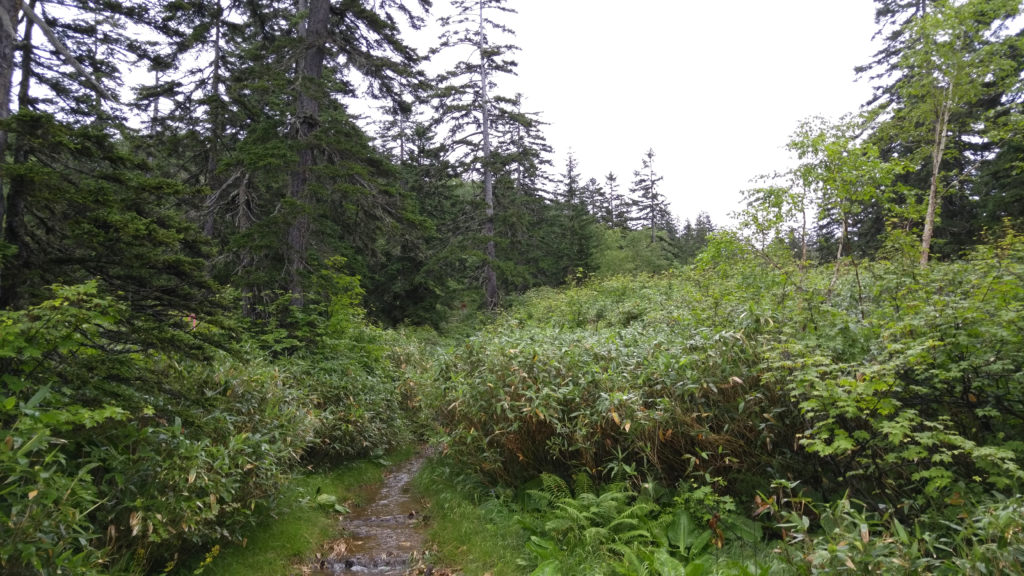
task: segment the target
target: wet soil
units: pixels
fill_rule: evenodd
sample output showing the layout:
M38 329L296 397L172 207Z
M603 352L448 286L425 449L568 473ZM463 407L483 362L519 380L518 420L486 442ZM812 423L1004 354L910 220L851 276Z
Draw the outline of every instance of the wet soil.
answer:
M421 560L425 540L420 513L421 503L411 495L409 483L423 464L424 456L420 455L403 463L386 473L384 480L376 492L367 494L368 505L356 509L341 518L342 538L331 543L314 563L313 569L304 573L319 576L351 574L404 575Z

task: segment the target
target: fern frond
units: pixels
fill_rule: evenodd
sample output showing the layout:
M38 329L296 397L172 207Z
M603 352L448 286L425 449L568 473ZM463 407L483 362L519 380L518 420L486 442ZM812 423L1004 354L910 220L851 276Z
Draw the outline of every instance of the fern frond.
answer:
M605 527L595 527L587 528L583 533L583 539L586 544L591 547L603 545L613 538L610 531Z
M651 572L650 565L639 558L632 548L618 543L612 543L605 548L611 552L618 553L622 558L622 562L616 566L618 573L627 576L650 576Z
M618 541L622 542L648 542L652 540L651 534L646 530L639 529L617 534Z
M645 519L660 511L660 508L655 504L648 502L638 502L624 511L621 515L630 518Z
M541 490L528 490L527 492L528 496L535 499L537 507L543 509L551 507L554 501L553 497L548 492Z
M621 517L608 524L608 529L614 532L618 532L631 529L638 529L640 526L640 522L635 518Z
M604 492L597 499L598 503L597 505L606 510L615 510L616 517L629 507L629 501L633 498L631 494L619 492Z
M585 510L577 508L574 500L569 499L558 502L555 507L555 510L561 518L566 519L577 526L581 527L592 524L590 521L594 516Z
M571 499L572 495L568 485L561 477L548 473L542 473L540 478L545 491L555 500Z
M571 520L571 519L563 517L557 517L547 521L544 526L546 533L558 536L562 536L571 532L579 525Z
M582 494L596 494L595 487L592 479L588 473L580 471L573 476L573 481L575 494L578 498Z

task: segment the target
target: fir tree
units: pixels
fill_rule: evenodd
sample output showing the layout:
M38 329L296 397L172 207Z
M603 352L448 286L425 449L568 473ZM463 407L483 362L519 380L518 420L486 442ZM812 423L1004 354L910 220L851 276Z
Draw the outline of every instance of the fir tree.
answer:
M664 178L655 172L654 167L655 152L651 148L644 156L642 163L642 169L634 171L634 179L630 191L633 195L631 203L631 220L635 226L642 228L646 227L650 229L651 243L657 242L657 229L669 230L671 226L671 215L669 211L667 201L657 187Z
M516 112L518 99L496 95L497 80L500 76L513 74L517 64L509 58L516 46L498 42L500 37L514 34L510 28L495 19L499 16L515 13L503 0L456 0L452 3L454 14L441 19L444 30L438 51L470 47L474 53L472 59L459 61L438 79L439 89L434 97L438 118L447 131L447 142L453 152L453 159L464 178L477 180L481 185L484 210L482 221L482 232L484 239L484 260L482 274L487 309L495 309L499 301L495 231L495 182L501 162L497 154L498 126L504 126L507 134L511 126L523 123L524 117Z

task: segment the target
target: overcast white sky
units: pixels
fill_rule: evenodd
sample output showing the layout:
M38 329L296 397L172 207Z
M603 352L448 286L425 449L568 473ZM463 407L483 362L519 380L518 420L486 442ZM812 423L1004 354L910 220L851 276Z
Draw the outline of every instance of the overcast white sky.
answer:
M555 173L563 172L568 151L573 149L583 175L604 182L604 175L614 171L625 190L648 148L655 149L655 170L664 176L662 188L680 219L693 218L701 211L708 212L716 224L727 224L729 213L739 208L740 191L751 187L751 177L789 167L784 145L800 119L817 114L834 117L857 110L871 95L867 82L854 82L853 67L870 61L874 29L872 0L631 0L510 0L508 4L519 12L506 21L517 33L519 76L503 93L523 92L526 110L541 112L547 139L555 151ZM433 15L450 13L446 0L435 0Z

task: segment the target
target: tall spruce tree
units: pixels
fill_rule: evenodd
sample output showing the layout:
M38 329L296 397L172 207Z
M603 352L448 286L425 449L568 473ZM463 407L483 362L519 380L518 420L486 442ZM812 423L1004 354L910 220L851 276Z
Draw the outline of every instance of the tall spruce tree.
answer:
M522 111L522 96L517 94L508 108L510 115L502 114L495 116L496 147L494 153L496 175L494 188L496 205L495 238L500 251L497 260L499 285L519 292L540 285L556 285L564 279L560 239L564 229L560 226L563 215L556 205L549 202L553 180L549 174L551 147L546 143L539 114Z
M313 170L316 165L336 159L317 134L335 103L332 91L352 93L345 67L353 67L372 83L371 91L398 101L418 61L417 54L402 41L394 13L399 11L409 18L410 13L400 2L392 0L367 5L360 2L333 3L329 0L297 0L296 11L298 16L295 108L291 131L296 147L296 162L289 175L287 198L299 207L288 230L285 263L289 291L293 296L293 302L300 305L304 302L303 277L307 267L312 221L307 211L323 182L314 182ZM329 54L339 54L338 60L330 59Z
M594 219L588 209L587 189L582 180L575 155L569 152L558 192L554 195L560 212L560 244L563 277L577 277L590 272L592 268L592 258L594 239Z
M438 79L439 91L434 95L438 119L447 130L447 142L453 152L453 160L465 179L478 181L481 187L484 209L481 228L484 239L484 260L482 274L485 304L488 309L497 308L499 301L495 231L495 179L500 164L496 152L497 130L500 125L507 131L516 124L522 124L524 117L517 113L518 99L497 95L496 90L499 76L514 74L516 63L510 57L517 47L499 40L515 33L497 18L516 12L502 0L453 0L454 14L440 18L444 29L437 52L472 48L472 57L458 62Z
M201 67L172 69L148 94L173 104L161 118L181 129L205 156L192 163L195 180L212 189L205 206L196 210L205 230L228 251L222 275L236 279L245 293L249 313L273 300L278 290L288 291L295 305L306 304L305 277L334 255L350 256L352 267L365 270L369 261L382 258L387 246L378 242L408 216L392 165L371 147L367 136L348 111L342 99L358 96L386 101L389 106L402 107L419 82L419 55L402 41L402 25L418 27L423 19L398 0L374 2L315 0L237 2L233 0L207 0L203 2L167 4L164 18L195 22L194 33L170 38L165 51L177 62L197 54ZM165 148L176 144L173 138L162 143Z
M540 114L536 112L527 112L522 109L522 94L515 94L507 108L499 108L499 114L495 116L495 133L499 136L495 142L496 164L497 170L507 172L512 184L507 193L539 197L544 196L552 181L548 171L552 164L550 157L552 150L545 137L543 129L547 124L540 119Z
M707 244L711 235L716 230L709 215L705 212L701 212L692 223L688 218L681 228L678 241L679 245L679 257L682 263L687 264L693 262Z
M607 199L603 188L597 178L591 177L583 184L582 191L583 202L588 212L598 221L605 209L605 203Z
M59 3L36 1L0 5L0 113L5 120L0 136L2 168L0 266L0 303L6 308L21 308L48 296L50 285L94 282L102 296L122 302L127 312L119 334L110 337L128 350L191 347L194 339L182 335L180 320L185 311L201 316L218 313L213 301L215 288L201 266L209 254L200 234L181 217L181 199L196 194L194 190L173 179L156 176L152 165L132 152L130 131L123 121L127 109L117 98L126 64L144 65L157 59L152 42L142 37L158 37L163 27L151 2L142 0L99 3L81 0Z
M649 149L642 160L642 169L634 171L634 178L630 191L632 195L632 222L640 228L649 227L651 236L651 243L657 242L657 229L669 230L672 222L667 200L658 188L663 177L654 170L654 160L655 154L653 149Z
M623 229L628 228L629 204L629 199L621 193L617 175L610 171L604 178L604 182L600 214L599 220L610 227Z

